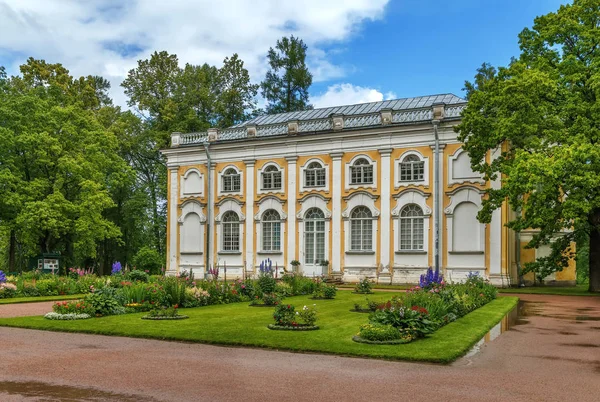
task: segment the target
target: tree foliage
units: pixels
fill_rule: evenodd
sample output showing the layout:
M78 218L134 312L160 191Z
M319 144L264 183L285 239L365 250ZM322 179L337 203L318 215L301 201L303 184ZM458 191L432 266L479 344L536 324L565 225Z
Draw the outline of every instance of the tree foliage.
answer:
M502 188L490 190L479 215L482 221L489 222L493 211L506 202L519 213L507 226L517 231L533 228L536 232L527 247L536 248L550 243L551 254L525 266L525 272L532 271L540 278L564 268L573 254L570 243L583 234L590 237L590 290L600 291L600 250L600 230L600 107L597 101L600 89L600 3L594 0L575 0L573 4L562 6L557 12L536 18L533 27L524 29L519 36L521 54L507 66L496 69L486 63L479 69L474 82L465 84L469 103L463 114L463 121L457 128L476 169L489 179L502 178ZM490 150L502 149L501 155L492 161L485 159Z
M312 109L309 100L308 90L312 83L312 75L307 68L305 60L307 47L300 38L292 36L288 38L284 37L276 42L275 49L269 48L268 57L270 69L261 85L262 94L268 102L267 113L277 113L298 111Z

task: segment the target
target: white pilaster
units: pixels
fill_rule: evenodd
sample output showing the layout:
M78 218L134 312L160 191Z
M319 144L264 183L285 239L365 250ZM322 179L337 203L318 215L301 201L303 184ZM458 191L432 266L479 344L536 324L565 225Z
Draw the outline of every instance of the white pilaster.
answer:
M331 154L333 162L332 177L333 184L332 185L332 259L331 264L332 272L341 272L341 238L342 212L341 208L342 194L342 163L341 159L344 152L337 152Z
M178 252L177 243L177 239L179 238L177 216L178 196L179 192L178 185L178 167L169 167L170 183L168 205L168 210L169 230L170 234L169 239L169 247L168 266L166 267L168 275L174 275L178 272L177 259Z
M493 284L499 286L506 286L510 285L507 281L502 272L502 255L501 251L502 231L502 215L501 208L493 211L490 226L490 231L489 250L485 250L490 254L490 265L489 269L490 279ZM491 182L492 189L500 189L501 185L500 179L497 178ZM492 161L501 155L501 149L498 148L492 152Z
M216 254L218 249L215 245L215 230L216 226L214 209L215 207L215 196L217 187L216 184L216 172L215 174L216 163L212 162L209 171L210 179L208 182L212 184L212 189L209 189L208 193L213 195L208 197L208 202L213 204L207 210L211 212L208 217L208 222L210 222L210 233L208 233L209 239L209 243L211 250L209 250L209 266L206 270L216 264L218 257Z
M433 160L434 184L438 179L440 188L439 193L440 200L437 203L438 208L436 209L436 199L435 184L433 190L433 201L434 205L432 218L433 218L431 230L433 231L432 240L433 238L432 257L432 266L435 266L435 248L436 236L439 235L438 242L439 265L441 270L446 269L443 265L443 257L445 252L444 245L444 238L448 238L448 233L451 233L451 226L446 225L446 230L444 230L444 223L448 221L444 219L444 197L443 195L445 191L444 178L444 171L445 163L444 154L445 144L439 144L438 161L438 165L435 167L435 145L430 146L434 154ZM438 216L439 218L438 222L439 226L439 232L436 234L435 222Z
M380 181L381 185L380 189L381 193L381 211L379 239L380 255L380 263L384 266L392 266L393 264L390 257L390 240L391 232L390 228L391 212L390 200L391 196L391 169L390 156L393 149L380 149L379 152L381 156L381 177Z
M287 260L283 262L288 268L290 261L295 260L296 238L296 199L298 186L297 185L297 164L298 156L290 156L286 158L288 165L288 175L287 190L288 200L287 198L288 210L287 212L288 216L287 222L288 226L287 241Z
M255 265L254 258L254 214L255 184L255 159L245 159L244 162L246 166L246 170L245 175L246 179L245 200L246 198L245 210L246 220L244 225L245 229L245 259L246 265L244 269L252 271Z

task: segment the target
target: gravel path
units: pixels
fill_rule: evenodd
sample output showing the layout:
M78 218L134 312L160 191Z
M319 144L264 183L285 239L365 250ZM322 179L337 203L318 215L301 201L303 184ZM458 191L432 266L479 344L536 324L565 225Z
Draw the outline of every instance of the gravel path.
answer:
M597 401L600 393L600 298L523 295L525 302L523 315L514 328L482 347L481 352L448 366L384 361L311 354L297 354L285 352L78 334L69 334L0 327L0 343L2 350L0 361L0 401L40 400L207 401L395 401L399 400L424 401L440 400L479 401Z
M45 302L25 303L5 304L0 305L0 318L43 315L47 313L52 311L52 306L57 301L49 301Z

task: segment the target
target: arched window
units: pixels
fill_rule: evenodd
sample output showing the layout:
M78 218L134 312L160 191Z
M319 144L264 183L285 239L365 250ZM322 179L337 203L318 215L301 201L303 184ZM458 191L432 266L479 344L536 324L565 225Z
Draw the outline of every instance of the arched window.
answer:
M408 204L401 210L399 219L400 225L400 250L424 250L424 219L422 210L417 204Z
M222 228L223 232L222 241L222 251L240 251L240 222L239 217L236 212L232 211L228 211L223 215L222 220Z
M412 154L405 157L400 164L400 181L405 182L409 181L410 182L424 181L424 162L416 155Z
M373 184L373 166L367 159L363 158L358 158L350 168L351 178L351 184Z
M305 213L304 230L305 243L304 247L305 251L305 264L318 264L325 259L325 214L318 208L311 208Z
M305 170L305 187L325 187L326 183L326 175L325 168L318 162L311 162Z
M271 166L266 167L262 174L262 190L277 190L281 189L282 185L282 175L280 170L274 165L269 165Z
M351 251L372 251L372 216L371 211L366 207L360 206L352 210L350 218L351 242Z
M240 174L233 168L229 168L223 173L222 178L222 192L239 192L241 187L241 183Z
M262 217L262 251L280 251L281 241L281 219L279 213L272 209L265 211Z

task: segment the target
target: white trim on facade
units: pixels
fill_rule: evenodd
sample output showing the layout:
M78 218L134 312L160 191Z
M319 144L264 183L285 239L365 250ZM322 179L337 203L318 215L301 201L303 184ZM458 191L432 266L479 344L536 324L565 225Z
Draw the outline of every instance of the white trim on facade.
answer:
M264 164L261 168L257 170L257 185L256 189L257 194L285 194L287 185L285 171L286 169L275 162L269 162ZM278 168L278 169L281 174L281 189L263 189L263 173L269 166L274 166Z
M234 164L225 166L222 170L218 172L217 187L217 195L222 196L243 195L244 187L244 172L242 171L236 166ZM240 187L239 191L223 191L223 176L225 172L230 169L234 169L240 177Z
M345 178L346 176L345 188L346 190L362 188L377 188L378 182L378 174L377 161L373 159L366 154L361 153L354 156L345 166ZM373 178L372 183L363 183L351 184L351 168L358 159L365 159L370 162L373 170Z
M469 183L478 184L485 184L485 182L479 173L473 172L470 166L470 159L467 153L462 148L458 148L448 159L448 185ZM459 163L467 164L467 166L463 166L463 170L470 170L469 174L459 176L457 166L454 165Z
M307 160L300 168L300 177L298 181L299 188L299 192L306 192L315 190L329 192L329 173L330 175L329 165L325 163L322 159L314 157ZM305 174L307 168L312 162L317 162L324 168L325 172L325 186L306 186L306 178Z
M419 151L415 150L405 150L398 158L394 160L394 173L394 188L397 189L414 185L420 186L429 187L430 165L429 161L429 157L423 156ZM424 164L424 172L422 181L401 181L400 168L401 164L406 157L411 156L409 155L413 155L419 158Z

